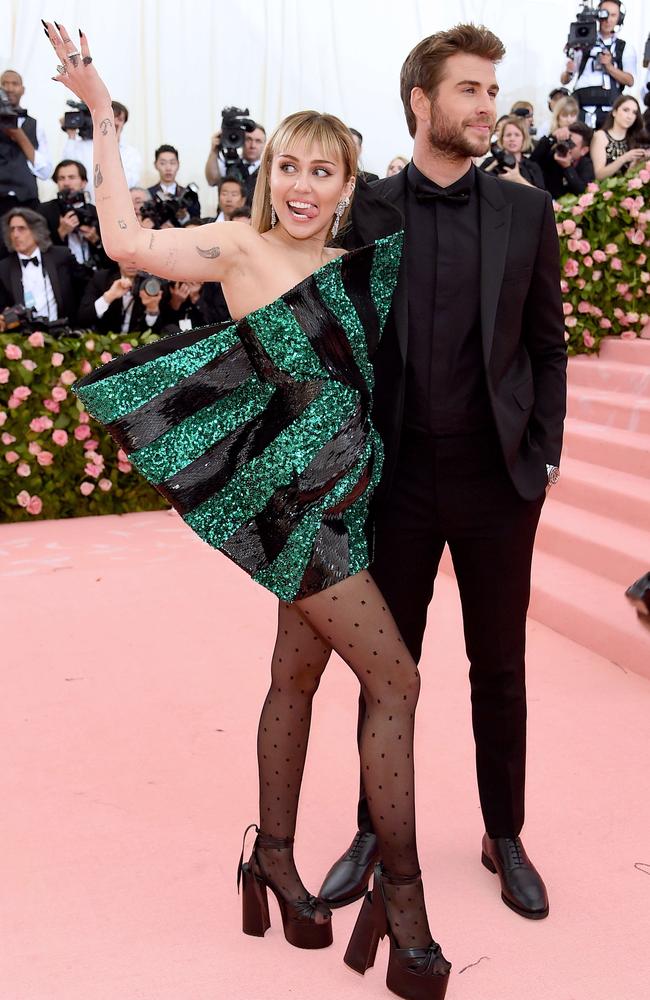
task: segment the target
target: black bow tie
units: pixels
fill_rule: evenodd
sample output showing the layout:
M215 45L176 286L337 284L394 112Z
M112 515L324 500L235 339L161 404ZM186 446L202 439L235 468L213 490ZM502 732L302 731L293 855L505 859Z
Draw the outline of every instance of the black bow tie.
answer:
M33 263L37 268L39 265L39 260L37 256L25 259L21 259L21 261L23 268L27 268L28 264Z
M437 191L433 189L416 185L414 189L415 196L418 201L445 201L454 204L467 204L469 200L471 192L471 187L465 187L452 191L441 189Z

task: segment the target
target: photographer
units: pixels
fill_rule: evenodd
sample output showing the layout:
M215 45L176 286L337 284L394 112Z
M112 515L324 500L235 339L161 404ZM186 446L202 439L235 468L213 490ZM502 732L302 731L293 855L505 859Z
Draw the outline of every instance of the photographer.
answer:
M222 113L222 128L211 137L211 148L205 166L205 176L209 185L216 186L221 177L229 176L243 181L246 187L247 203L251 204L263 151L266 141L266 133L263 126L246 117L249 113L245 109L225 108Z
M552 130L551 126L553 114L558 103L565 98L570 96L567 87L555 87L549 93L547 106L551 115L551 119L545 119L539 127L536 135L540 138L549 135Z
M542 170L545 186L555 201L566 194L581 195L586 189L587 185L595 179L594 167L590 154L590 146L594 131L583 122L574 121L566 127L557 127L551 136L541 138L531 156L531 160L538 163Z
M176 178L179 168L178 150L170 144L163 144L155 152L154 166L159 176L159 183L147 189L152 198L167 200L180 200L185 195L187 204L181 203L177 211L176 215L180 225L185 225L190 218L201 218L201 211L198 197L189 199L186 193L191 190L176 183Z
M139 185L142 168L142 159L137 149L124 141L123 134L124 127L129 117L128 109L118 101L112 101L116 135L118 139L120 156L129 188ZM92 178L93 162L93 148L92 137L83 138L77 129L64 129L68 136L63 148L63 158L70 159L80 162L85 166L88 176ZM94 201L94 189L90 179L88 185L88 189ZM90 113L88 113L91 127L92 123Z
M147 331L160 332L175 319L170 313L168 283L152 276L140 274L137 268L121 263L108 269L95 272L87 286L79 307L78 320L80 327L95 329L101 333Z
M492 147L492 155L481 164L480 169L492 173L505 180L544 189L544 181L542 172L538 164L530 160L525 154L529 153L532 146L525 120L521 115L505 116L498 124L495 143Z
M84 165L74 160L63 160L56 167L52 176L58 188L57 197L41 205L39 211L47 221L53 245L67 246L79 263L93 268L105 268L109 266L109 260L102 246L96 209L87 199L87 174Z
M594 133L591 145L591 156L593 161L596 179L601 180L626 173L632 165L650 158L650 150L638 147L644 132L644 125L638 102L633 96L623 95L615 103L602 128Z
M218 214L216 218L216 222L231 221L233 212L238 209L242 208L247 204L246 187L244 183L234 178L225 177L220 180L219 185Z
M580 48L573 52L561 77L562 84L572 83L573 93L581 108L581 119L593 128L600 128L616 100L622 94L624 87L634 87L636 68L636 55L634 47L616 35L624 22L625 14L620 0L602 0L597 9L600 14L596 42L591 49Z
M9 209L19 206L38 209L39 201L36 179L49 180L52 168L46 136L40 125L20 105L25 90L21 76L16 71L8 69L0 77L0 165L0 215L4 215Z
M11 253L0 262L0 311L16 305L32 310L34 316L44 317L51 322L67 318L71 326L76 317L76 306L86 281L86 270L79 266L67 248L52 245L45 220L39 213L27 208L13 208L2 217L2 236Z

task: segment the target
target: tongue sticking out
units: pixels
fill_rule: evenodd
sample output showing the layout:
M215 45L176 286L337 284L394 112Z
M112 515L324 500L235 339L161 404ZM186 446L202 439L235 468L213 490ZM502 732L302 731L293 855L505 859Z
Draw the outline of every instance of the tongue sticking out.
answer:
M289 207L293 215L305 219L314 219L318 214L318 210L316 206L312 205L307 205L304 203L289 203Z

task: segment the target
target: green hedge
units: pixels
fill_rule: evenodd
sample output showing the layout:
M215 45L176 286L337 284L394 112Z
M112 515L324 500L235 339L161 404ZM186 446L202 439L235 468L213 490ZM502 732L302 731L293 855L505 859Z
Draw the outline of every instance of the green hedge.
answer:
M135 346L158 339L155 335L112 334L53 337L46 333L35 333L30 336L2 333L0 339L0 522L118 513L166 508L168 504L136 473L106 431L90 418L69 388L73 382L114 355L131 350Z

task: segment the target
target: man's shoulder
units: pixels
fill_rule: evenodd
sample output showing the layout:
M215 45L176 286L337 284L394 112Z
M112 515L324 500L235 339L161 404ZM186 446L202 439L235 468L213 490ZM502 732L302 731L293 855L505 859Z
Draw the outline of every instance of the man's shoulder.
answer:
M48 265L51 263L62 266L67 266L73 264L75 260L74 256L67 246L60 246L52 245L44 252L43 256L46 257Z
M552 201L548 192L542 189L529 185L525 185L498 178L481 171L480 176L481 193L496 199L502 198L518 210L542 210L546 204Z

